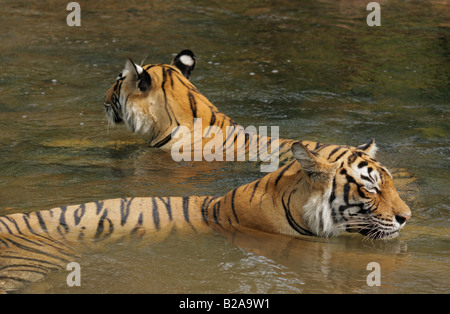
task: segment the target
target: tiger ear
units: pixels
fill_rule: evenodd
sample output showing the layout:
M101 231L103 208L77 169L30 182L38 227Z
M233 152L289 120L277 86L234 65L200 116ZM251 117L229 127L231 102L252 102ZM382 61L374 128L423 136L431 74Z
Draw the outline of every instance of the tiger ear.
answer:
M334 175L338 166L338 163L330 163L328 162L316 153L308 149L306 146L299 142L294 142L291 147L294 156L300 164L305 175L310 178L311 181L315 183L325 183L329 181Z
M357 149L361 150L367 154L372 158L375 158L376 153L378 148L375 142L375 139L372 139L371 141L365 144L358 146Z
M123 76L126 76L135 86L138 91L145 92L149 90L151 86L151 78L147 71L146 71L140 66L134 63L131 59L127 59L123 73Z
M188 79L190 78L191 74L195 67L196 63L196 58L194 54L191 50L182 50L174 59L171 64L172 65L178 68L184 76Z

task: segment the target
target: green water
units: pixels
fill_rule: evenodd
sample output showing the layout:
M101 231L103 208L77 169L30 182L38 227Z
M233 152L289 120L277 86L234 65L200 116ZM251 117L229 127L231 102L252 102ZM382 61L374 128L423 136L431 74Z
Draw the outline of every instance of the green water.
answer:
M250 163L176 163L165 153L149 147L122 127L109 127L103 111L103 97L129 56L138 63L148 54L147 61L169 63L175 54L188 47L197 54L198 65L190 81L222 111L243 125L279 126L281 137L359 146L374 137L380 149L378 159L391 170L401 195L414 213L399 238L391 241L364 241L358 236L346 236L335 239L308 241L258 235L251 239L226 239L218 235L174 236L161 243L150 243L133 246L118 245L102 252L81 257L82 286L71 288L66 285L67 271L57 272L43 282L31 285L25 292L52 292L75 293L91 292L236 293L448 293L450 272L449 243L449 64L449 7L445 1L381 1L381 27L367 27L364 1L124 1L81 1L81 27L69 27L66 23L66 3L59 1L5 1L1 3L0 30L0 57L2 70L0 76L0 215L103 199L130 196L221 195L237 186L250 182L262 176L257 165ZM382 270L381 287L368 287L366 264L378 261Z

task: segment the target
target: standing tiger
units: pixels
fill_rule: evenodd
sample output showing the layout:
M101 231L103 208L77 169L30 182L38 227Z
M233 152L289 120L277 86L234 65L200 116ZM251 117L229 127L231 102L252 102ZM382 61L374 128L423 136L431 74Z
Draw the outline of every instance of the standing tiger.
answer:
M140 133L148 140L151 146L171 151L178 138L187 139L180 135L181 129L188 130L191 134L200 131L200 136L188 138L188 153L193 155L196 150L202 150L211 142L213 137L220 142L220 149L225 153L226 149L232 152L233 156L240 156L247 160L252 152L270 151L269 156L263 160L268 160L272 154L277 154L280 160L285 160L291 157L290 146L295 141L270 137L256 133L246 129L221 112L204 96L197 89L189 80L190 76L196 65L196 58L193 52L189 50L183 50L174 59L170 65L164 64L154 64L139 66L129 59L126 62L124 70L118 76L115 83L106 93L105 108L109 120L112 124L124 122L128 129L135 133ZM196 127L196 121L201 125Z
M296 237L307 236L327 237L336 236L344 231L357 232L374 239L396 237L411 215L409 207L402 201L393 185L393 180L388 170L375 160L376 146L373 142L357 147L318 144L310 142L294 142L291 146L294 159L288 164L254 182L238 187L221 197L203 196L177 197L142 197L113 199L51 209L24 214L18 213L0 217L0 290L6 291L20 288L27 283L39 280L53 270L65 268L67 264L75 259L81 249L109 241L118 241L133 237L154 234L164 236L174 230L200 232L211 230L222 232L244 232L249 228L271 233Z

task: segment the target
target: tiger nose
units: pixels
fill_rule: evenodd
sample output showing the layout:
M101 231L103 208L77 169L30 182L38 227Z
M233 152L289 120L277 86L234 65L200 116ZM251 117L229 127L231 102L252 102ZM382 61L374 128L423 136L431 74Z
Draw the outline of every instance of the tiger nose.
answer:
M395 215L395 220L401 225L403 225L411 216L411 214L403 214L401 215Z

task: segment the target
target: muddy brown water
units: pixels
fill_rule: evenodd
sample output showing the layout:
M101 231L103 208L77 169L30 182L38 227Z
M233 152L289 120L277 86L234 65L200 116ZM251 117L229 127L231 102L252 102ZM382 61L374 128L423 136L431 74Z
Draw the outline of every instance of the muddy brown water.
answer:
M255 233L244 238L213 234L173 235L162 241L147 241L134 245L119 244L80 257L82 283L80 287L67 287L67 271L56 272L43 281L26 287L25 293L205 293L449 293L449 111L448 6L445 1L381 1L381 27L367 27L367 11L360 1L232 1L226 2L186 1L81 1L81 27L69 27L66 23L67 10L61 1L2 1L0 59L2 66L0 77L0 215L117 197L145 196L219 195L262 176L257 165L250 163L176 163L165 153L148 147L143 140L120 127L109 127L103 111L103 97L129 56L139 63L148 54L147 61L168 63L182 49L191 48L198 56L198 64L191 80L219 109L244 125L278 126L282 137L352 145L359 145L375 137L380 149L378 159L391 170L400 193L412 210L413 216L398 238L388 241L364 241L359 235L347 235L339 238L302 240ZM372 261L381 266L381 286L367 286L368 267Z

